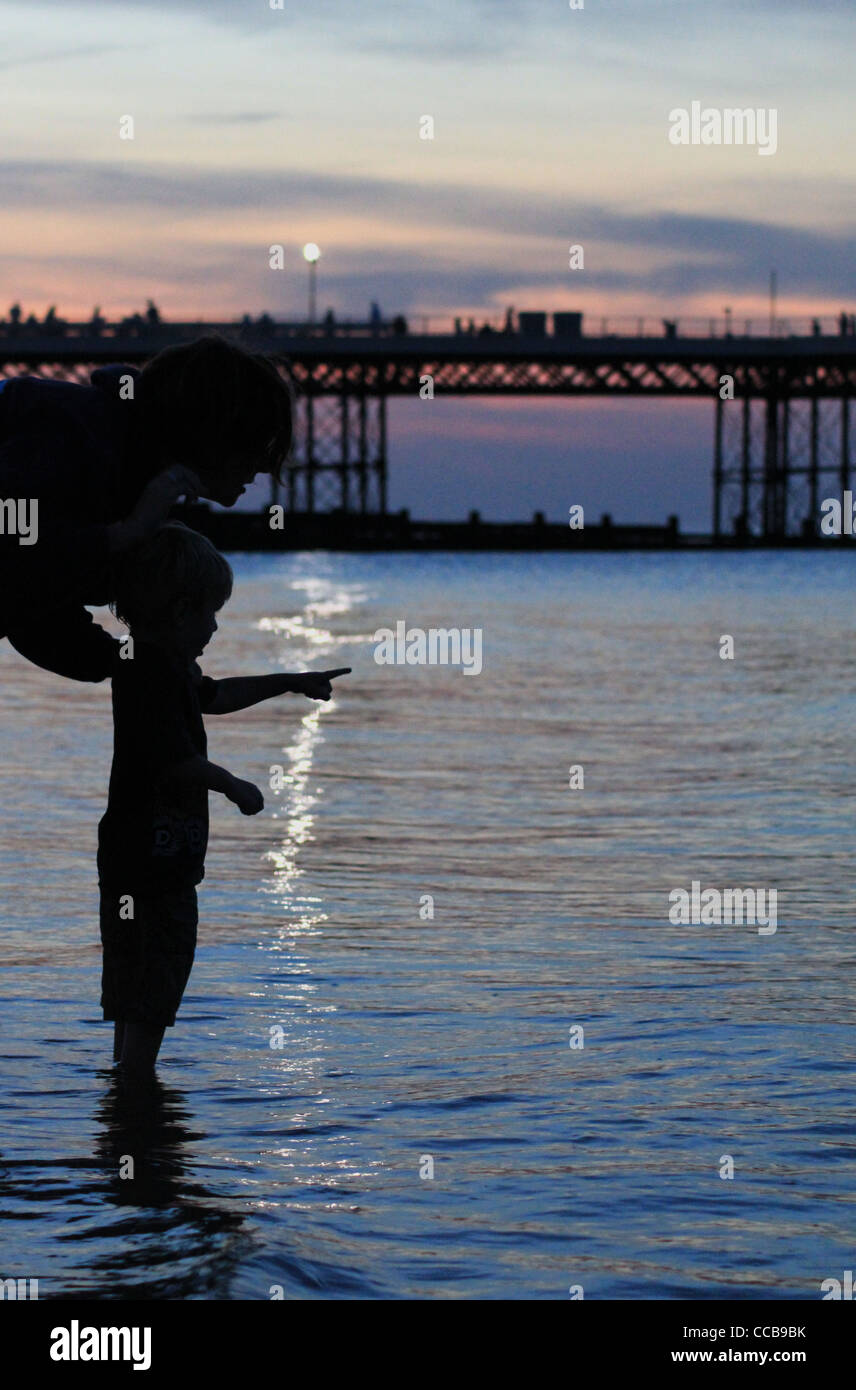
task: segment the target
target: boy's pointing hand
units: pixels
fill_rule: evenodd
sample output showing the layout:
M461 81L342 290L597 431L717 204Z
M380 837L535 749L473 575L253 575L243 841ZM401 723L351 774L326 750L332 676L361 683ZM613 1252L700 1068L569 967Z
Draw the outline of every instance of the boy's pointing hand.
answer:
M352 668L338 668L321 672L309 672L298 675L293 678L293 689L295 693L302 693L309 698L327 701L331 698L332 692L331 680L351 672Z

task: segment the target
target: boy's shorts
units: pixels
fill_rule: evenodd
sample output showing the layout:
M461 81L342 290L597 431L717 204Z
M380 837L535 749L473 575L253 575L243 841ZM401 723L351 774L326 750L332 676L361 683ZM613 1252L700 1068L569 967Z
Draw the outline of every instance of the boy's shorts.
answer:
M155 1029L173 1025L192 967L196 945L198 916L196 890L193 886L154 895L133 895L133 918L129 916L128 897L101 889L100 928L103 951L101 1004L105 1021L130 1021Z

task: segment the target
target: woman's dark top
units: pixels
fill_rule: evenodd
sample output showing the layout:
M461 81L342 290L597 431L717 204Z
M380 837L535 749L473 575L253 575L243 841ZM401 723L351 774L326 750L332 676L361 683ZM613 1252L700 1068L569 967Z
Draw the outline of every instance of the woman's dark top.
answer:
M101 606L112 598L107 527L129 515L143 488L158 469L156 460L142 456L137 399L121 399L120 391L130 376L138 387L140 372L130 365L113 365L93 370L89 387L27 376L8 380L0 391L0 638L6 636L20 653L39 666L79 680L99 681L111 674L118 644L92 620L84 605ZM36 544L22 544L4 520L3 502L11 499L38 500Z

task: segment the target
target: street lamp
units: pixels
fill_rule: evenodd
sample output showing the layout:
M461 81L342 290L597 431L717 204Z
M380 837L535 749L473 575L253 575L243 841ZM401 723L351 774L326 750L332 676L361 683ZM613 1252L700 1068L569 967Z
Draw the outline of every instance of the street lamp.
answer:
M304 245L302 254L309 267L309 307L308 320L310 325L314 325L316 308L316 294L317 262L321 253L317 244L311 242Z

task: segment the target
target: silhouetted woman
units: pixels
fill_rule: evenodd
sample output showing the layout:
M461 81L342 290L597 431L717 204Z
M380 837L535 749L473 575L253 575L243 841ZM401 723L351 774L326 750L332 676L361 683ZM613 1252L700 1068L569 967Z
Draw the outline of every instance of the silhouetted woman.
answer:
M179 498L208 498L230 508L258 473L278 475L291 447L293 414L291 389L270 360L214 335L163 350L140 370L123 364L93 370L89 387L26 376L5 381L0 390L0 631L23 656L41 667L77 680L99 681L110 675L117 645L83 605L101 606L112 600L112 561L153 532ZM26 535L17 524L18 518L26 519Z

